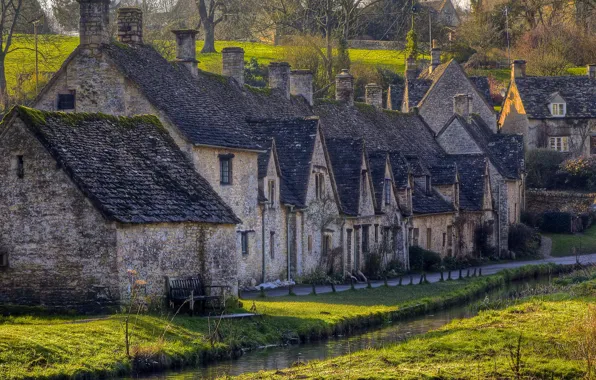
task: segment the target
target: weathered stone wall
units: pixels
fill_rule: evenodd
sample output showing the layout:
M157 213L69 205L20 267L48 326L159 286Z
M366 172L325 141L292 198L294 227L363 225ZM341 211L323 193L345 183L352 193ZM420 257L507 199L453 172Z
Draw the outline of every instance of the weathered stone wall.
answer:
M447 235L448 226L453 226L455 221L455 213L447 213L445 214L419 215L412 216L412 228L419 231L418 245L423 248L439 253L443 257L447 256L448 250L446 233ZM431 236L430 245L427 237L427 229L431 230ZM455 227L451 229L454 237L453 242L455 248ZM414 245L413 236L411 235L409 244ZM445 245L443 243L445 239Z
M230 291L226 294L237 295L237 263L238 257L235 253L236 243L235 225L213 225L194 223L170 224L138 225L119 225L117 233L117 269L120 290L123 299L129 298L132 282L127 272L130 268L138 272L137 278L148 282L143 291L157 305L163 305L166 294L166 276L174 277L200 274L207 285L230 285Z
M527 116L517 89L514 82L512 82L506 99L503 105L499 120L499 128L504 133L519 134L523 134L526 147L527 148L531 146L536 142L530 142L529 129L529 124Z
M578 155L590 155L590 136L594 134L589 130L589 119L562 119L552 119L542 120L532 119L527 121L528 125L528 141L527 145L529 149L540 148L549 148L549 137L564 136L568 136L569 151Z
M542 213L546 211L558 211L576 213L583 213L589 211L590 207L596 203L596 193L583 193L568 191L553 191L533 189L526 190L526 211L533 213Z
M102 217L35 138L26 129L19 119L6 131L0 143L0 220L0 250L9 255L9 268L0 268L0 303L6 302L53 307L87 309L117 301L119 297L116 269L116 229ZM24 178L17 177L16 160L18 155L23 156Z
M442 77L434 86L431 93L429 93L424 103L419 111L421 115L435 133L438 133L444 126L453 114L453 97L458 94L471 94L472 98L472 113L479 114L491 129L496 132L496 116L493 109L488 105L469 80L465 77L465 73L453 63L447 67Z
M390 41L368 40L348 40L348 44L349 48L353 49L376 50L403 50L404 46L404 43L400 41Z
M454 119L448 128L439 136L436 139L440 146L449 154L478 154L483 153L479 146L472 138L462 125L458 119Z

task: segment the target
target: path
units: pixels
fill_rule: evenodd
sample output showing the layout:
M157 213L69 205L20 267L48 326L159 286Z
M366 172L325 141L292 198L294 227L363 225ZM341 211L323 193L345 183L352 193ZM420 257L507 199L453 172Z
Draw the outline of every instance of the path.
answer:
M546 236L542 235L541 236L540 254L545 258L551 258L552 248L552 239Z
M532 265L549 263L562 264L573 264L577 261L575 256L567 257L551 257L539 260L509 262L507 263L493 264L481 266L483 276L497 273L505 269L512 269L527 265ZM297 285L292 289L297 296L309 295L312 291L312 285ZM288 296L288 288L278 288L276 289L265 290L266 296L271 297ZM596 254L584 255L578 257L578 261L583 264L596 263ZM253 299L259 296L259 291L245 291L241 293L241 299ZM327 285L317 285L316 290L317 294L333 292L331 286ZM430 282L438 282L440 279L440 273L427 273L427 280ZM346 285L335 285L336 291L345 291L350 289L350 284ZM372 287L379 287L385 285L382 280L371 281ZM387 281L390 286L396 286L399 282L399 278L395 278ZM402 284L408 284L410 280L410 275L405 275L402 279ZM367 287L366 283L357 283L354 288L361 289ZM451 272L452 278L456 279L460 271L456 270ZM413 275L413 281L416 285L419 281L420 275ZM444 278L447 279L447 272L444 272ZM475 268L470 268L472 273ZM467 270L464 270L464 276Z

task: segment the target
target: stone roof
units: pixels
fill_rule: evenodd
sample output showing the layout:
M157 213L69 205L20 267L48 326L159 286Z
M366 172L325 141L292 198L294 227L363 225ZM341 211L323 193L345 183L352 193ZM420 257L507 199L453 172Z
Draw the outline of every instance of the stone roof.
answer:
M193 222L235 224L240 222L231 210L204 179L195 170L192 164L177 146L166 130L155 116L118 117L100 114L73 114L40 111L22 107L16 107L10 112L19 116L31 132L48 151L74 183L107 219L125 223L137 224L171 222Z
M454 212L455 210L454 206L439 194L437 190L432 187L430 193L427 194L424 188L417 184L414 184L414 191L412 195L413 213L416 214L426 214L441 213Z
M428 91L432 85L433 81L429 79L416 79L412 80L407 80L406 82L405 95L407 95L408 107L410 108L417 107Z
M426 164L422 162L419 156L413 155L405 155L405 158L409 165L410 171L414 177L431 176L431 174Z
M393 176L395 184L398 189L406 189L409 185L408 177L411 172L411 170L407 161L401 153L397 151L391 151L393 152L388 152Z
M164 113L188 140L195 145L204 145L256 150L262 149L247 126L247 118L267 118L311 115L310 108L302 97L293 97L288 101L279 90L257 89L248 86L240 87L233 79L201 71L196 79L183 66L166 61L156 50L147 45L127 45L112 43L103 46L103 50L129 80L134 82L155 108Z
M481 76L472 76L468 77L472 83L476 88L480 94L484 97L488 104L492 107L494 107L494 103L491 96L490 89L490 85L487 77Z
M368 157L371 179L372 179L376 202L375 208L378 210L381 210L383 202L383 196L385 181L385 173L388 155L386 152L380 151L368 153Z
M454 164L441 164L427 168L431 176L433 185L454 185L457 181L457 166Z
M367 152L382 151L393 152L397 151L405 155L415 156L429 164L440 161L445 155L444 151L435 140L432 131L419 115L411 114L405 114L395 111L379 110L366 104L358 103L351 107L345 104L333 101L318 101L314 107L314 113L320 117L323 130L326 138L339 138L364 139Z
M525 110L528 118L533 119L537 119L560 118L552 116L548 107L549 100L553 94L558 92L562 98L566 101L566 118L596 118L596 79L591 79L587 76L561 76L557 77L522 77L515 78L515 85L518 90Z
M361 184L361 176L362 160L364 148L364 143L362 139L327 138L326 144L331 162L336 185L342 208L343 213L353 216L358 216Z
M257 119L249 120L252 132L260 143L273 139L277 153L281 173L280 196L282 203L294 205L298 207L306 207L306 198L311 167L311 162L316 140L319 122L318 118L287 118L285 119Z
M483 210L483 203L485 191L486 156L480 154L474 155L450 155L449 159L453 161L457 166L460 182L459 181L460 197L460 208L465 211L479 211Z
M419 2L420 5L424 7L429 7L433 9L438 12L442 11L444 7L447 0L424 0Z

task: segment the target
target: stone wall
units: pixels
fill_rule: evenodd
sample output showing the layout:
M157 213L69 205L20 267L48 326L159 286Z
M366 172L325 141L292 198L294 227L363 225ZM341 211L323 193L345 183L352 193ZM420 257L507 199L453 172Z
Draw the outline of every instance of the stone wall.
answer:
M437 137L437 141L448 154L480 154L484 153L470 135L458 119L454 119L450 125L442 134Z
M414 229L418 229L418 245L423 248L439 253L443 257L447 256L448 252L447 238L448 226L453 226L455 221L455 213L447 213L443 214L421 215L412 216L412 229L410 239L411 246L415 244L413 237ZM453 247L455 247L455 227L453 227L452 232L454 237L453 242ZM427 232L429 228L431 232L430 237L431 239L429 243ZM445 239L445 245L443 243Z
M111 304L119 299L118 284L116 273L116 229L102 217L35 138L28 132L22 122L18 119L5 133L0 144L0 221L0 250L8 255L9 267L0 269L0 303L5 302L52 307L83 309L95 308L99 305ZM23 156L23 178L17 176L15 158Z
M368 40L348 40L348 45L350 49L378 50L404 50L404 43L400 41L390 41Z
M596 200L596 193L584 193L568 191L553 191L533 189L526 190L526 211L533 213L542 213L546 211L558 211L576 213L581 213L588 212Z
M234 225L212 225L196 223L166 223L149 225L119 225L117 233L117 267L120 291L124 300L130 296L131 280L126 272L130 269L136 270L138 274L137 278L147 282L144 291L156 305L163 305L166 294L166 276L176 277L200 274L206 284L231 286L228 294L237 295L237 255L235 254L236 234Z

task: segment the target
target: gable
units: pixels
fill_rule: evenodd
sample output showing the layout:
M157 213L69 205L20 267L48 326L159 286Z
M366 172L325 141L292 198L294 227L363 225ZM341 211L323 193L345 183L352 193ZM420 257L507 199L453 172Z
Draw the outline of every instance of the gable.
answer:
M463 125L459 118L453 117L451 120L439 134L437 137L437 141L448 154L474 154L483 153L481 148Z
M361 188L359 200L359 216L369 216L375 214L374 199L374 192L372 184L372 174L367 163L366 157L364 151L361 153L360 178L360 184ZM361 174L365 172L365 175ZM365 181L364 183L361 181Z

